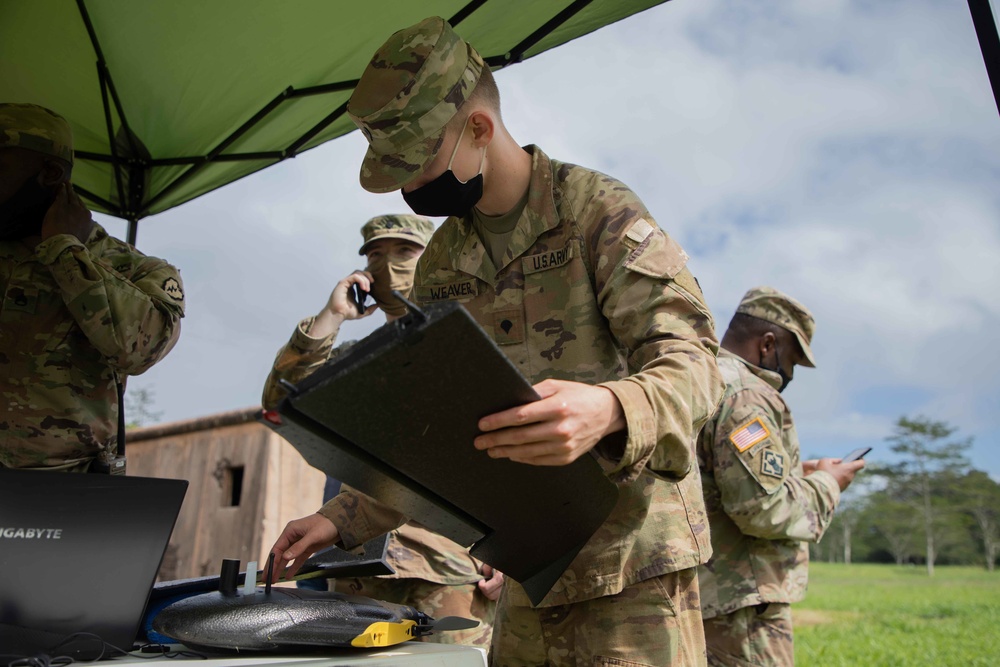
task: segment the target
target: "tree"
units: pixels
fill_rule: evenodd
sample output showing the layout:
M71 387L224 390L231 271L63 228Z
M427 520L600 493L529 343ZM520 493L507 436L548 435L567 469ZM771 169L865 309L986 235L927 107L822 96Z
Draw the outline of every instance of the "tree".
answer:
M1000 485L993 481L986 472L972 469L962 480L958 488L963 509L972 517L977 535L982 546L987 569L991 572L994 570L1000 544Z
M908 418L904 416L897 421L894 433L887 438L893 452L904 457L898 462L883 466L880 472L890 480L890 488L896 492L898 501L910 504L917 510L925 537L927 571L929 576L933 576L936 557L936 539L943 516L953 509L945 503L935 502L934 482L945 476L961 474L969 465L964 453L971 444L971 438L963 440L950 440L957 429L944 422L934 421L924 417Z
M840 545L843 551L843 562L850 565L853 560L853 547L854 535L868 502L869 485L872 479L870 475L859 475L847 489L842 492L836 515L830 529L836 528L840 536Z
M895 499L892 491L885 490L871 494L869 506L872 510L869 520L872 526L885 542L897 565L903 565L912 557L914 550L914 536L920 523L918 514L911 503L901 502Z
M152 388L143 387L130 390L125 394L125 415L128 428L134 428L154 423L162 417L162 412L152 410L154 399Z

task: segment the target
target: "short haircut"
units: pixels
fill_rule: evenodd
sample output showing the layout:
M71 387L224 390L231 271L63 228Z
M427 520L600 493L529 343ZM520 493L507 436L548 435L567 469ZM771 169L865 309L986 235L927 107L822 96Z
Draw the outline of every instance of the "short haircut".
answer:
M500 96L499 90L491 70L488 66L484 66L479 79L467 103L472 102L488 108L494 111L499 117L501 109Z
M494 112L499 120L501 117L500 93L489 66L484 66L479 79L474 89L463 105L462 109L449 122L446 130L450 133L463 128L472 112L476 109L484 107Z
M779 345L792 345L800 347L793 333L776 324L745 313L735 313L729 324L725 336L739 343L744 343L758 338L767 333L773 333Z

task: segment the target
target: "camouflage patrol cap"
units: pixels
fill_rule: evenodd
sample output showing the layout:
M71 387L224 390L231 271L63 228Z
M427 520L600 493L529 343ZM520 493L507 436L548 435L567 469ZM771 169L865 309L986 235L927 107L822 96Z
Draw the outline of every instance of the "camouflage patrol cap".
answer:
M419 176L441 147L445 127L469 97L479 80L484 63L477 51L460 37L443 18L432 17L393 34L374 54L348 102L347 112L369 142L369 148L363 161L360 174L361 185L370 192L382 193L398 190Z
M390 214L375 217L366 222L361 231L364 241L359 251L360 256L365 254L367 248L371 242L381 239L397 238L413 242L426 247L434 231L433 223L428 219L421 216L409 214Z
M73 164L73 145L72 132L66 119L45 107L33 104L11 103L0 103L0 148L19 147L59 158Z
M810 345L815 329L815 321L812 315L802 304L773 288L765 286L751 288L744 296L736 310L737 313L743 313L774 324L783 328L794 334L802 349L806 360L802 365L815 367L815 361Z

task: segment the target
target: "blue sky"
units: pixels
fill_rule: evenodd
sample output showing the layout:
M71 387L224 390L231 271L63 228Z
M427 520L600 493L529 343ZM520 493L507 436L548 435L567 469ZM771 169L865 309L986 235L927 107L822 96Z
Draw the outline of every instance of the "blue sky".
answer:
M551 156L607 172L628 184L641 196L661 227L686 247L721 334L742 294L753 285L769 284L796 297L815 313L817 369L801 369L787 392L805 454L838 456L863 443L877 446L869 460L887 457L883 439L903 413L948 421L973 438L972 464L1000 478L996 420L1000 414L1000 355L995 348L1000 319L1000 121L965 0L833 0L745 2L675 0L497 73L507 127L520 143L537 143ZM364 264L356 254L361 223L375 214L407 210L399 194L373 195L362 191L357 180L365 142L357 132L140 223L138 247L181 268L189 304L180 343L166 360L128 385L152 389L164 422L256 405L273 357L300 318L318 312L337 279ZM363 336L382 322L380 316L345 325L344 339ZM101 216L109 231L124 238L124 223Z

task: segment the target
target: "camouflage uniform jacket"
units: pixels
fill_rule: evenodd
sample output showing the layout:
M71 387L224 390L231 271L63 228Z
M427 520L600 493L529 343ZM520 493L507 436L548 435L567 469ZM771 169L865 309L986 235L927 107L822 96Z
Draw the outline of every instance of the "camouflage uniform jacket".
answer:
M714 552L710 562L699 571L703 617L708 618L727 614L744 607L764 603L792 603L804 598L807 583L808 553L807 542L818 541L830 523L841 494L834 476L820 470L803 477L799 443L790 413L777 388L782 383L778 374L761 369L724 349L719 354L718 365L728 386L718 411L699 436L698 454Z
M415 522L393 525L387 549L387 562L396 572L385 578L414 578L440 584L455 585L475 583L483 578L479 572L481 562L469 555L467 549ZM350 346L350 341L334 348L335 333L323 338L316 338L308 334L315 318L307 318L299 323L290 340L278 353L264 389L263 406L272 410L286 394L278 381L283 379L294 384L307 377ZM341 493L353 503L373 506L373 511L378 511L377 502L345 485ZM388 528L371 537L385 533Z
M714 358L718 348L711 316L695 280L685 266L687 258L682 249L658 228L639 198L620 182L591 170L549 159L538 147L530 146L533 164L527 205L513 233L501 267L494 267L470 220L451 217L438 229L418 263L413 297L421 304L449 299L459 301L528 379L535 383L550 378L600 384L612 391L623 405L628 431L595 456L621 491L619 503L539 606L553 606L616 594L626 586L665 573L695 567L709 558L710 542L694 448L697 432L713 411L724 389ZM349 518L345 508L337 508L335 497L323 511L339 526L350 524L341 534L346 544L367 537L358 526L376 527L379 516ZM524 589L512 582L505 592L512 604L530 605Z
M0 241L0 288L3 294L0 321L0 467L82 470L103 450L115 448L117 436L118 400L115 377L141 374L166 355L178 339L184 308L183 291L178 270L158 258L148 257L109 235L97 224L85 244L69 234L54 235L33 249L21 241Z

